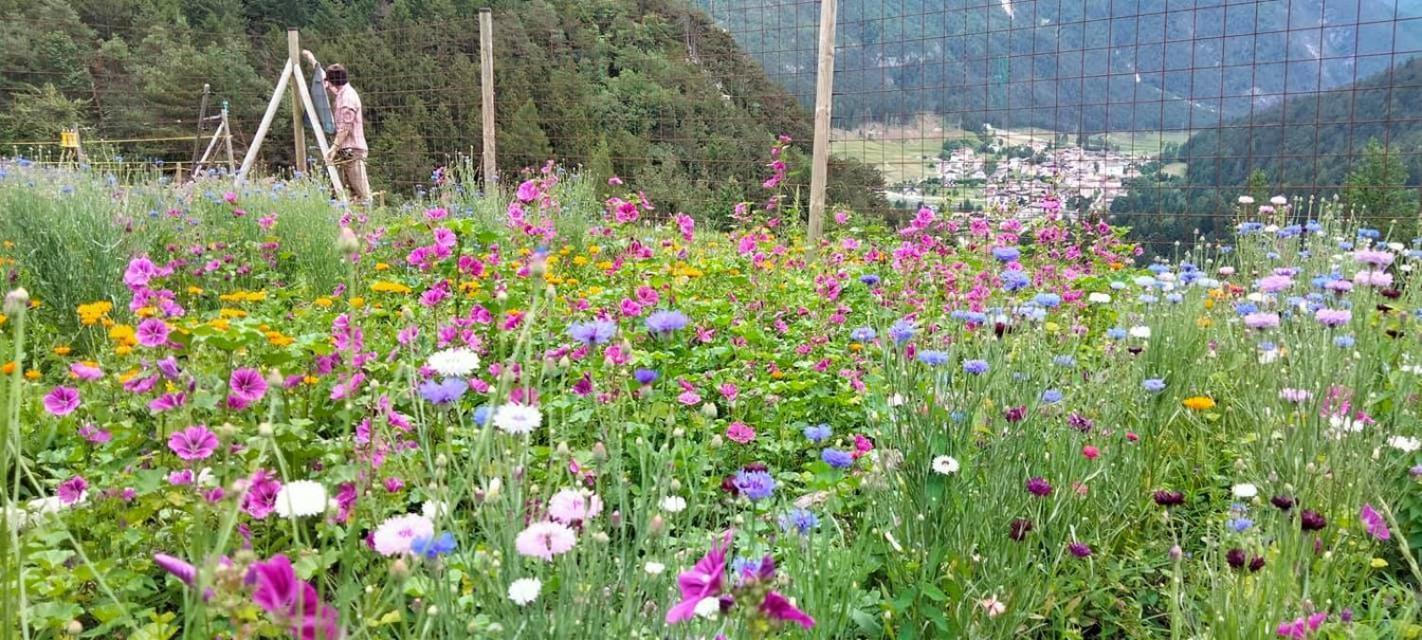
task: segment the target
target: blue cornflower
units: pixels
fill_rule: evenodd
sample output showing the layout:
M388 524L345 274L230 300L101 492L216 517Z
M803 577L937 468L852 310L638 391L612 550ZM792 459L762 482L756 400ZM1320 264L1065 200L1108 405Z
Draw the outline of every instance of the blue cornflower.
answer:
M1152 393L1157 393L1162 391L1166 388L1166 384L1163 379L1155 378L1144 380L1142 385L1145 390Z
M478 426L483 427L487 425L490 416L492 412L492 408L488 405L483 405L475 409L473 416L473 420Z
M1271 250L1270 252L1266 253L1266 259L1273 260L1277 260L1280 258L1280 254Z
M1349 251L1353 250L1354 246L1352 242L1345 241L1341 241L1337 244L1339 249L1345 251Z
M1167 301L1173 304L1178 304L1183 302L1183 295L1178 293L1171 293L1166 296Z
M412 539L410 548L412 552L430 559L451 553L456 549L457 543L450 532L443 532L438 537L422 536Z
M685 328L689 323L689 318L680 311L672 310L660 310L652 313L646 318L645 325L652 332L658 334L667 334Z
M1050 404L1054 404L1061 401L1063 398L1063 393L1056 389L1047 389L1042 394L1041 398L1043 403Z
M808 534L819 525L819 521L816 515L806 509L794 508L780 517L779 522L782 530L786 532L794 531L803 536Z
M1154 263L1146 268L1154 274L1159 275L1166 272L1170 270L1169 266L1161 263Z
M1317 233L1321 232L1323 228L1321 223L1313 220L1309 220L1304 224L1304 228L1307 232L1312 233Z
M859 281L864 284L872 287L880 283L881 279L878 275L872 274L867 274L860 276Z
M821 459L831 467L837 469L843 469L848 468L853 465L854 459L851 453L845 451L832 448L824 448L821 453Z
M888 333L889 337L894 340L897 344L902 344L913 338L916 332L916 328L913 322L906 319L900 319L891 326Z
M419 384L419 391L422 397L427 401L437 405L443 405L455 402L469 389L467 381L457 378L447 378L438 382L432 379Z
M853 342L866 343L874 340L877 334L871 327L860 327L850 331L850 337Z
M1340 348L1350 348L1354 346L1355 340L1353 336L1349 335L1341 335L1334 338L1334 345Z
M988 363L985 360L975 359L965 361L963 365L964 372L974 375L980 375L989 371L990 367Z
M934 350L926 350L918 353L917 358L919 361L930 366L936 366L944 364L950 359L946 352Z
M1238 225L1237 229L1238 235L1248 235L1262 231L1264 227L1263 223L1259 222L1243 222Z
M966 412L959 410L955 410L950 413L950 420L955 423L961 423L966 420L967 416Z
M1381 235L1380 230L1369 228L1359 228L1357 232L1357 237L1375 240L1380 239Z
M992 248L992 255L998 260L1002 262L1009 262L1017 260L1020 256L1020 251L1017 247L1009 246L1000 246Z
M806 426L802 432L805 437L813 443L817 444L831 437L832 433L831 427L825 424Z
M1230 518L1227 523L1232 530L1238 533L1242 533L1252 527L1254 523L1251 519L1244 517Z
M1033 300L1036 304L1046 308L1053 308L1058 306L1061 304L1062 300L1060 295L1052 293L1041 293L1036 295Z
M1263 341L1258 344L1258 349L1265 352L1271 352L1277 350L1277 346L1275 343L1268 341Z
M1004 291L1013 292L1025 288L1030 285L1030 278L1023 272L1019 270L1009 270L1002 273L1003 287Z
M1133 282L1138 286L1143 287L1152 287L1158 285L1158 280L1150 276L1141 275L1134 278Z
M1147 294L1141 294L1138 299L1141 303L1149 305L1158 302L1158 298L1156 296Z
M589 345L606 343L614 337L617 331L617 323L600 319L588 322L570 324L567 330L568 334L575 340Z
M753 501L757 501L771 497L777 485L773 477L767 471L751 471L741 470L736 473L732 484L741 494Z
M987 318L986 314L979 312L973 312L964 312L960 318L965 322L971 324L981 325L987 323Z
M658 372L652 369L640 368L634 371L634 378L640 385L649 385L656 381L659 377Z
M1251 302L1243 302L1235 304L1235 310L1238 315L1242 316L1257 312L1258 310L1258 306Z
M1073 356L1067 355L1059 355L1054 357L1053 362L1056 366L1065 367L1072 367L1076 365L1076 360Z
M1119 340L1124 339L1128 336L1126 329L1117 327L1118 328L1112 328L1107 330L1107 337L1114 340Z

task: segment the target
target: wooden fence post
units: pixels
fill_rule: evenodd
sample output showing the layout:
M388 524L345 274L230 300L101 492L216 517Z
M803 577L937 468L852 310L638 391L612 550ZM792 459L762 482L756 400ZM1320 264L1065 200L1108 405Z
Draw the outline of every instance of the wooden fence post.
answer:
M834 55L834 45L837 14L837 0L821 0L821 7L819 31L817 76L814 123L808 232L808 250L813 252L823 233L827 183L827 170L830 151L830 129L833 93Z
M481 64L481 108L483 135L483 152L482 159L485 187L485 192L489 193L497 183L493 70L492 14L490 8L480 8L479 17Z
M287 30L288 54L295 81L291 89L291 105L295 152L294 158L297 170L304 174L308 169L304 131L304 125L302 117L303 107L297 87L304 86L303 81L304 76L301 71L299 33L294 27Z

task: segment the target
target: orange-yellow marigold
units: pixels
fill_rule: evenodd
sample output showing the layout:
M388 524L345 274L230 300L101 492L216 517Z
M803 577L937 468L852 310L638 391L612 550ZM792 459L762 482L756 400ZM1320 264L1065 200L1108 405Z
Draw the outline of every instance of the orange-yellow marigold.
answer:
M1193 396L1187 398L1182 401L1184 407L1193 411L1202 411L1210 409L1216 406L1215 400L1207 396Z

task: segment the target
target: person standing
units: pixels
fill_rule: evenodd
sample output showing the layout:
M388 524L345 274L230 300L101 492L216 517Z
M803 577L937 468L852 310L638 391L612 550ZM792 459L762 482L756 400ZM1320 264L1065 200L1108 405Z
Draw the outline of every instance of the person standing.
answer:
M348 72L342 64L333 64L324 69L323 85L330 98L331 109L336 131L325 159L327 163L337 166L340 176L356 203L369 205L371 196L366 170L368 148L363 129L363 110L360 98L354 87L349 84ZM315 58L309 51L302 51L306 60L320 70Z

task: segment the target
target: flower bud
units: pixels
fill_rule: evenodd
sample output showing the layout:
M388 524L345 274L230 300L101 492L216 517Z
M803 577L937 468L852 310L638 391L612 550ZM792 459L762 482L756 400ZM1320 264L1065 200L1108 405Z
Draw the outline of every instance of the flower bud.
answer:
M566 441L561 441L563 442L559 442L555 450L556 454L561 457L565 457L570 454L570 450L569 446Z
M258 432L261 437L270 437L274 435L274 428L272 424L268 422L264 422L258 425Z
M657 534L661 532L664 527L664 519L659 515L654 515L651 519L649 526L650 532L653 534Z
M594 460L598 462L603 462L607 460L609 456L605 444L599 441L592 447L592 455Z
M565 355L558 359L557 366L562 369L568 369L571 365L571 361L569 357Z
M485 493L486 499L491 500L496 498L501 493L502 485L502 481L500 477L495 477L490 480Z
M398 582L403 582L409 576L410 572L408 565L403 558L398 558L391 563L389 570L391 578Z
M718 415L718 409L714 402L705 402L701 408L701 414L708 419L715 419Z
M1169 556L1171 560L1179 560L1183 555L1183 551L1181 547L1177 544L1172 546L1169 551Z
M77 620L71 620L66 624L65 631L69 636L78 636L83 632L84 628L83 624Z
M723 445L723 437L719 434L715 434L712 438L709 443L710 448L714 450L721 448Z
M360 244L359 240L354 231L349 226L343 226L339 234L337 241L337 246L338 250L345 254L354 254L359 250Z
M30 300L28 292L23 288L16 288L4 296L3 311L7 314L12 315L16 315L26 310Z

